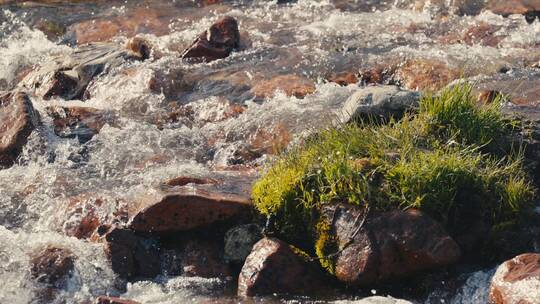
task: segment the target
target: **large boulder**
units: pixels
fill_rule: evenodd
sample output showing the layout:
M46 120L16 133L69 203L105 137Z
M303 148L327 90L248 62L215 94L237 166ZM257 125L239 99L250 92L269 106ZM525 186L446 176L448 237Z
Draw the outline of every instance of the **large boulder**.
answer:
M525 304L540 303L540 254L534 253L527 253L516 257L503 263L497 270L492 279L490 290L489 299L490 303L495 304Z
M95 43L86 45L76 49L70 56L59 57L52 61L45 64L40 68L35 71L28 74L21 82L19 86L32 92L43 99L50 99L56 97L60 97L67 100L78 99L82 99L87 87L94 77L112 68L117 67L127 60L143 60L147 58L150 47L141 40L137 40L127 44L127 46L123 46L113 43Z
M14 163L21 152L23 147L26 143L29 136L39 123L39 114L33 107L31 102L26 94L19 92L0 92L0 168L10 166Z
M185 50L182 55L182 58L187 59L191 59L197 61L205 61L207 62L228 57L233 50L239 48L240 42L240 34L238 28L238 22L233 17L225 16L216 21L208 30L200 34L190 47Z
M319 292L325 289L325 285L324 278L318 268L293 251L291 246L275 238L264 238L255 244L242 269L239 277L238 286L238 296L270 295L276 293L298 294L315 293Z
M427 216L416 210L394 211L371 215L364 215L365 211L361 208L347 204L335 204L324 208L322 213L330 225L338 250L333 260L336 277L341 281L354 286L370 286L393 279L415 275L423 271L438 269L456 262L460 256L460 248L438 223Z
M373 117L386 119L392 116L400 117L407 111L418 107L420 98L420 93L418 92L403 90L396 86L369 86L358 90L347 100L340 115L341 121L345 123L353 120Z
M158 194L142 200L138 205L132 207L129 212L131 220L130 228L136 231L143 232L165 233L191 230L193 229L207 227L211 225L248 217L251 211L251 202L249 196L243 195L232 194L216 191L210 191L196 187L198 184L192 184L192 187L186 187L174 189L174 191Z

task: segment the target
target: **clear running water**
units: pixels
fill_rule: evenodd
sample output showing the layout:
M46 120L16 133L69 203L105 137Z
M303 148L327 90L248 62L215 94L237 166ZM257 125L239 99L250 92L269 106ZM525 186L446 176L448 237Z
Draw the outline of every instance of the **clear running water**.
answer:
M0 303L32 303L37 286L30 277L28 254L43 245L54 244L71 249L76 256L76 272L61 297L67 303L82 303L104 293L122 294L115 285L115 277L106 260L101 245L67 236L65 230L89 212L94 212L104 222L131 201L158 188L163 181L177 176L222 177L243 175L237 168L256 168L267 163L275 146L290 143L312 129L327 125L358 85L340 86L327 80L333 73L365 71L380 67L397 70L402 84L411 88L437 88L461 76L493 77L503 68L520 68L533 75L527 68L540 60L540 22L527 24L522 15L501 16L490 11L493 1L406 1L301 0L286 4L263 0L243 1L184 1L116 1L99 4L61 4L25 3L0 5L0 89L12 90L25 73L57 56L67 56L83 42L111 40L121 44L136 33L150 41L154 49L153 58L143 62L128 62L95 79L88 88L90 99L83 101L43 100L34 96L32 102L41 114L43 125L31 137L17 165L0 171ZM220 301L227 284L217 279L157 277L154 281L129 284L123 296L146 303L170 303ZM209 63L187 64L179 58L181 51L223 14L239 19L243 48L228 58ZM89 142L82 144L75 139L59 138L53 132L52 120L44 111L48 105L82 105L110 111L117 117L117 123L107 125ZM294 75L298 82L314 86L314 92L301 99L282 91L266 98L255 93L265 81L280 75ZM476 273L451 302L456 303L483 303L489 282L485 273ZM161 73L168 74L183 85L171 92L151 91L151 80ZM78 211L70 210L70 201L97 197L104 202L98 210L91 207L92 199ZM159 123L174 109L183 109L191 113L171 122ZM54 35L55 27L64 34Z

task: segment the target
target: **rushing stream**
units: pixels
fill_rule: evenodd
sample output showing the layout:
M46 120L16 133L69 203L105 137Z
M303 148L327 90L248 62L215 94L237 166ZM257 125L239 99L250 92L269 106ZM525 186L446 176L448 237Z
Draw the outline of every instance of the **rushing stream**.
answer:
M503 71L509 80L527 77L533 82L540 78L531 66L540 60L540 21L528 24L522 14L501 15L493 12L498 1L328 0L268 1L136 0L73 4L48 4L55 1L22 2L0 5L0 90L12 90L31 69L63 56L69 56L82 44L98 41L112 41L122 45L129 36L140 35L152 44L152 57L147 61L125 62L91 81L84 100L67 101L57 97L47 101L31 95L34 106L40 113L42 124L31 136L16 165L0 171L0 303L33 303L39 286L31 279L29 253L43 245L59 245L70 248L75 256L75 272L59 297L67 303L83 303L99 295L112 294L146 303L235 302L227 283L219 279L158 276L155 280L129 283L126 291L119 287L100 244L68 236L70 225L76 224L85 213L92 212L106 223L123 205L157 189L163 181L180 176L233 179L265 164L277 146L284 146L312 130L331 123L345 101L360 84L341 86L327 80L340 73L366 71L360 82L370 81L369 71L382 71L383 82L398 83L411 89L437 89L462 76L496 84L498 89L519 95L521 82L498 82L495 76ZM181 52L218 18L226 14L238 19L241 37L241 48L226 58L208 63L189 63L180 59ZM46 108L51 105L92 107L106 111L113 118L89 141L58 137ZM491 269L472 274L451 296L437 290L425 301L429 303L485 303ZM97 209L88 204L73 213L68 207L72 200L83 200L99 197L100 205ZM175 83L155 91L151 86L162 75L168 75ZM536 106L536 93L531 83L524 102ZM280 81L288 84L272 92ZM169 113L173 111L181 113L172 120Z

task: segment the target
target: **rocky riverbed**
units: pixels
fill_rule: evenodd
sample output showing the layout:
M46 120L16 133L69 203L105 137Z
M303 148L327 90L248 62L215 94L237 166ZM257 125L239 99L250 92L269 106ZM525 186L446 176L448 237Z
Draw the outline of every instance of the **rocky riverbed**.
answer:
M384 214L366 224L370 231L352 232L363 216L342 206L330 211L337 227L363 242L364 255L344 251L337 278L327 276L313 256L306 256L273 235L268 222L253 207L251 196L252 185L280 151L292 147L314 131L367 115L399 115L417 105L420 94L439 90L461 79L469 80L480 103L489 103L500 94L505 95L504 112L522 117L530 124L525 156L531 184L540 181L537 126L540 100L540 2L531 0L380 1L324 0L273 1L260 0L94 1L0 1L0 303L280 303L284 302L387 303L495 303L540 302L539 268L540 226L533 223L517 236L503 237L513 255L495 254L483 263L466 261L459 246L436 221L414 211Z

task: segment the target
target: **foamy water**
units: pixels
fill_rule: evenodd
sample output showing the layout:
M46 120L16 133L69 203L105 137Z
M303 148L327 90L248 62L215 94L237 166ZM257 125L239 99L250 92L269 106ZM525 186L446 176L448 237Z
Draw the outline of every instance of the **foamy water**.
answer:
M200 302L204 299L218 299L224 292L226 283L216 279L158 277L154 281L131 283L124 292L115 286L115 277L106 260L101 245L65 236L64 229L79 220L82 214L66 212L66 205L71 197L98 196L104 203L97 212L104 222L125 202L133 201L145 193L155 191L161 182L177 176L214 177L216 168L228 167L235 162L235 153L246 147L258 146L257 156L246 164L259 167L268 161L272 146L260 147L273 134L284 133L291 142L312 130L329 123L358 85L341 86L324 81L329 74L372 67L382 63L404 62L410 59L435 60L466 76L492 75L504 67L524 67L540 59L540 23L527 24L521 15L512 15L506 19L487 10L475 16L439 15L442 6L427 3L422 10L413 10L412 1L375 1L373 8L355 6L355 1L300 0L292 5L279 5L274 1L240 1L194 9L192 2L175 1L171 5L157 1L149 7L171 7L166 15L167 33L157 36L150 31L141 34L153 44L156 57L144 62L128 62L96 78L88 88L90 99L83 101L45 100L32 96L32 102L41 114L43 124L30 138L17 165L0 171L0 303L31 303L38 288L30 277L28 253L46 244L67 247L77 256L74 276L60 297L68 303L77 303L105 294L122 295L146 303ZM55 19L50 8L29 8L3 7L0 11L0 89L11 89L16 86L17 76L26 70L72 52L72 47L49 40L45 34L32 27L39 16ZM220 16L227 14L239 19L243 49L225 59L205 64L186 64L179 59L179 52ZM44 111L48 105L82 105L110 111L117 116L117 123L105 126L90 142L82 144L76 139L58 138L53 131L52 120ZM260 100L254 97L249 89L262 80L285 74L294 74L312 80L316 91L301 99L278 92L272 97ZM174 71L188 87L173 97L149 89L148 84L153 75L163 71ZM490 280L481 273L473 275L452 303L482 303ZM479 39L461 43L454 35L482 24L493 29L492 33L499 41L496 47L483 44ZM121 3L113 9L80 6L80 19L96 16L118 17L129 13L133 6ZM158 126L154 119L170 112L171 104L189 107L193 113L189 119ZM228 115L231 105L239 105L245 108L241 114ZM481 5L482 1L465 1L462 7ZM122 44L126 39L120 35L113 39ZM223 171L219 174L234 176L234 172ZM455 6L448 11L459 12Z

